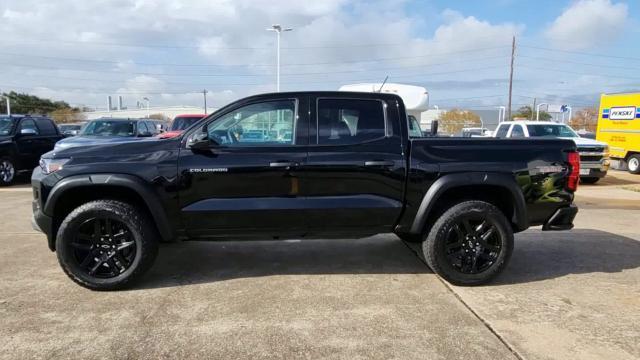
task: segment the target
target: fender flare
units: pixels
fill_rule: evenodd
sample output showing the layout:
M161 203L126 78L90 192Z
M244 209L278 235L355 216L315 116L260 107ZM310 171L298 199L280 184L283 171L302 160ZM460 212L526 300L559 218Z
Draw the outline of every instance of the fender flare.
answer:
M474 172L470 173L460 173L444 175L435 181L430 187L422 200L410 230L411 234L420 234L425 223L432 209L444 192L453 188L472 185L486 185L495 186L503 188L509 192L513 201L514 207L514 218L509 220L515 225L517 231L525 230L528 226L528 221L526 205L523 193L513 177L503 173L481 172Z
M125 187L134 191L143 199L153 219L161 237L165 241L169 241L173 239L174 232L169 223L167 215L161 202L157 195L151 186L138 177L132 175L113 173L115 174L76 175L65 178L57 183L51 190L44 205L43 212L49 216L53 216L56 204L67 192L80 187L86 187L93 186L97 187L104 186L114 186Z

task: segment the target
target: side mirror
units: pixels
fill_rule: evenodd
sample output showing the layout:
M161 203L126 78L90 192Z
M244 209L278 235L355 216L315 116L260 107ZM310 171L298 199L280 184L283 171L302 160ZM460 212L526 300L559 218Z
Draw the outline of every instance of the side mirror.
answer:
M430 136L434 136L433 137L437 136L438 130L438 120L433 120L431 123Z
M148 132L143 132L138 134L138 137L150 137L154 135L152 133L147 131Z
M23 128L25 129L21 129L20 134L23 135L38 135L37 131L35 129L29 128Z
M189 137L187 141L187 146L193 150L209 150L213 146L219 145L218 143L208 138L208 133L205 131L196 133Z

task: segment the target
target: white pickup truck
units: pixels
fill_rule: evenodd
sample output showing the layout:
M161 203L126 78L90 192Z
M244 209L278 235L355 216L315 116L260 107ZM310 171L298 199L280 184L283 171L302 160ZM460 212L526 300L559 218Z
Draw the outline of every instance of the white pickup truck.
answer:
M605 177L610 165L609 148L606 143L591 139L580 137L572 128L567 125L555 122L533 121L511 121L500 123L496 129L493 136L497 138L517 138L546 137L567 139L571 139L576 143L577 149L580 155L580 176L581 182L591 184L598 182L601 178Z

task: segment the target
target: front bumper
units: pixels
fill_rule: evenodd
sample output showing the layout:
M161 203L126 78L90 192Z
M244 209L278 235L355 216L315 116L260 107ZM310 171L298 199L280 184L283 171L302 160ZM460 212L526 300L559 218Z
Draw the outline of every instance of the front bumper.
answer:
M580 168L580 177L596 177L601 178L605 176L610 166L610 162L608 158L606 158L599 161L581 161Z
M44 233L47 237L49 250L55 251L55 236L53 233L53 219L50 215L45 214L43 210L44 200L47 196L46 189L43 185L43 181L46 175L42 173L38 166L32 173L31 183L33 192L32 209L32 216L31 223L34 230Z
M576 204L571 204L568 206L557 209L553 215L543 224L542 231L554 231L569 230L574 228L573 221L578 211Z

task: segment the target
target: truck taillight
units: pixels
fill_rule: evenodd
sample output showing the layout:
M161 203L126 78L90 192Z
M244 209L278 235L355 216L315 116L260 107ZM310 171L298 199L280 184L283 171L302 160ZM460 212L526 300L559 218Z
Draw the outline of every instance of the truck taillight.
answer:
M569 174L567 182L567 186L568 190L575 192L578 186L580 175L580 157L578 152L569 152L568 155L569 170Z

